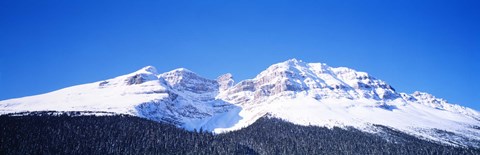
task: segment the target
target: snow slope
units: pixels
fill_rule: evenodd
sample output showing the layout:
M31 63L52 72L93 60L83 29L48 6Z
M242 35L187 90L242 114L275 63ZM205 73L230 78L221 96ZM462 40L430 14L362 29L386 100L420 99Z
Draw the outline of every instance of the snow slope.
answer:
M219 133L238 129L248 126L264 115L269 114L300 125L314 125L330 127L353 127L369 132L380 132L374 125L383 125L413 135L426 139L454 145L480 147L480 113L474 110L450 103L426 93L416 92L411 95L397 92L394 88L383 81L375 78L366 73L343 67L334 68L322 63L307 63L300 60L293 59L270 66L254 78L241 81L235 84L231 74L225 74L214 80L204 78L186 69L182 68L159 74L154 67L148 66L132 73L103 81L70 87L45 94L14 99L0 101L0 113L53 110L60 111L102 111L133 115L143 117L157 121L169 122L190 130L201 128Z

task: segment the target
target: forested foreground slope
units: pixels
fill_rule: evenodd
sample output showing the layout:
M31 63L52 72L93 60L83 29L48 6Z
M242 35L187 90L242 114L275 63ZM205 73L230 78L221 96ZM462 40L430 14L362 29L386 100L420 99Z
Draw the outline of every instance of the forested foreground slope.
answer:
M77 116L61 115L55 116L38 113L34 113L23 116L12 116L6 115L0 116L0 154L480 154L480 150L472 148L461 148L442 145L426 141L381 126L386 134L380 135L362 132L355 129L347 129L335 128L331 129L313 126L300 126L275 118L263 117L247 128L232 132L216 135L199 130L195 132L191 132L181 129L169 124L160 123L137 117L123 115L109 116Z

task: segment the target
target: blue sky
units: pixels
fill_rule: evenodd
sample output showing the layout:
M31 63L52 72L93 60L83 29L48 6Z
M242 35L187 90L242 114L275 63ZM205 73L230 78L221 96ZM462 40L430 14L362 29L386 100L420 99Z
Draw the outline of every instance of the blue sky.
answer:
M147 65L153 65L161 72L184 67L208 78L214 78L224 73L231 72L237 81L253 77L272 64L292 58L297 58L309 62L322 62L334 66L344 66L367 72L376 77L385 80L399 91L410 93L416 90L425 91L452 102L480 110L480 85L478 81L480 74L480 6L478 1L455 0L447 1L390 0L350 1L324 0L302 1L295 0L229 1L220 0L188 1L179 0L159 1L148 0L139 2L119 0L106 1L70 0L66 1L54 0L36 1L1 0L0 5L0 100L44 93L69 86L102 80L131 72Z

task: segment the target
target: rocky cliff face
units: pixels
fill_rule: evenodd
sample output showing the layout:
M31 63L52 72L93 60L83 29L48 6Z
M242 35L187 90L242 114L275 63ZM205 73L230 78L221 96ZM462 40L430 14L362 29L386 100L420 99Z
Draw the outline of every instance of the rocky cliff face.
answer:
M231 88L234 84L233 75L229 73L222 75L217 78L217 80L216 80L219 86L219 90L221 91L225 91Z
M229 94L227 98L229 98L236 102L247 102L252 100L281 94L290 95L297 93L305 93L310 94L317 99L334 98L338 98L357 99L362 98L380 100L393 100L400 97L393 87L384 82L373 77L364 72L360 72L344 67L334 68L322 63L306 63L299 60L293 59L281 63L272 65L253 79L242 81L237 84L228 90ZM237 94L240 93L254 94L249 98L237 99L235 98L242 96Z
M193 72L187 69L182 68L161 74L157 77L161 78L166 81L166 82L170 87L179 91L185 91L199 94L206 93L213 93L217 91L219 86L218 82L214 80L207 79L199 76Z

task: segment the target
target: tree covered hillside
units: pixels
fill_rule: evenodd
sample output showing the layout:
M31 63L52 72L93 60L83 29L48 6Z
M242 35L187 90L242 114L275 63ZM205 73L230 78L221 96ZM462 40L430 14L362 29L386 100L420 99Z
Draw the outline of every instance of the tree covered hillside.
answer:
M480 150L471 148L460 148L442 145L426 141L386 128L392 137L387 138L353 129L345 129L335 128L331 129L312 126L300 126L274 118L264 117L248 127L237 131L216 135L199 130L195 132L186 131L169 124L155 122L141 118L123 115L109 116L81 116L63 115L53 116L40 112L22 116L12 116L6 115L0 116L0 154L480 154Z

